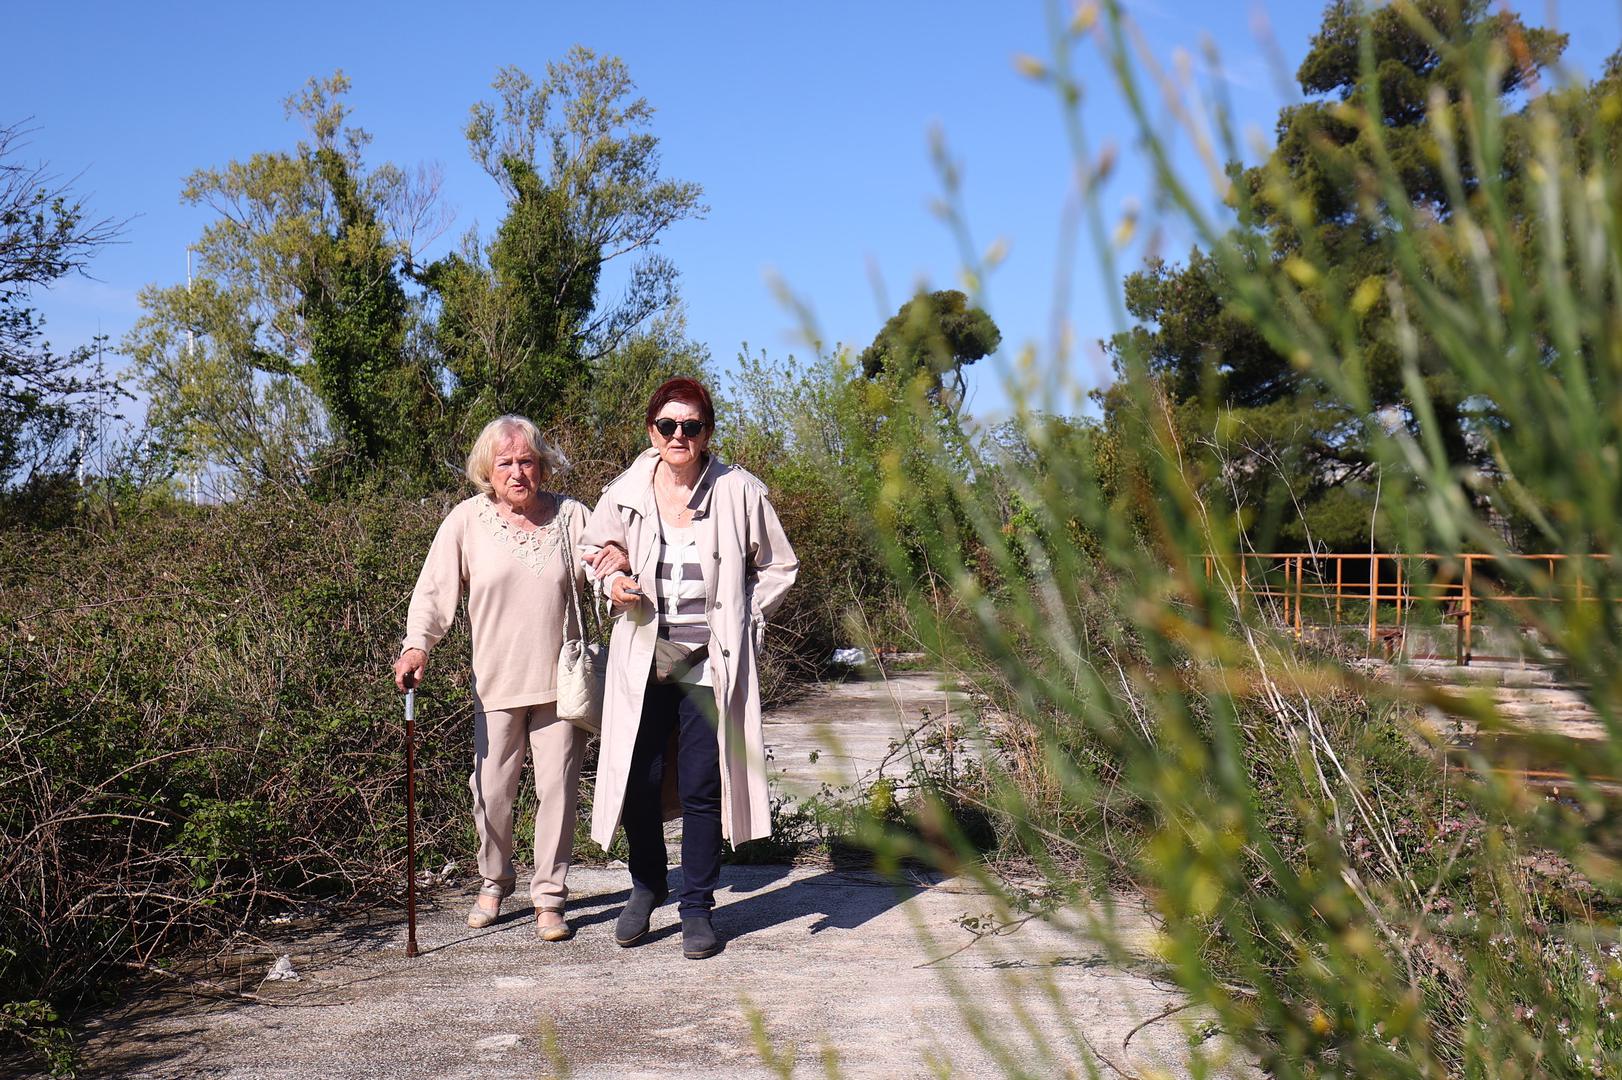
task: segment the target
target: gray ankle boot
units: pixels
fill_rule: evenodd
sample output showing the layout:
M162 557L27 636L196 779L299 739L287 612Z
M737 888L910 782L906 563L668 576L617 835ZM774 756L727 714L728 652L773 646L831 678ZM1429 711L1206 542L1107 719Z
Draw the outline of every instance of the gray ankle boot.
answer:
M667 896L658 894L640 885L635 885L627 902L616 922L615 939L619 946L628 947L634 944L648 933L652 909L664 901Z
M710 916L706 913L689 915L682 918L682 940L684 957L691 959L702 959L710 957L721 951L721 944L715 933Z

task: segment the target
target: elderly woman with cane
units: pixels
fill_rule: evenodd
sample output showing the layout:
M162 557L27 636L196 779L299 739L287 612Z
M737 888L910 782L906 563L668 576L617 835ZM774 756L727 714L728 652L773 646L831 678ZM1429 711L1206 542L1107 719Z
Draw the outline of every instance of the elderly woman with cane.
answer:
M610 642L592 836L606 848L623 821L633 891L615 926L617 944L631 946L648 934L652 910L668 897L661 792L666 773L674 770L682 817L680 905L683 954L694 960L721 950L711 919L723 837L737 844L771 834L757 664L765 622L797 575L798 563L760 480L709 452L715 418L711 396L695 379L668 380L652 395L645 417L651 447L605 489L584 534L586 546L603 548L596 567L617 613Z
M484 427L469 455L465 472L478 492L452 509L438 529L411 598L401 653L393 668L401 691L420 684L431 651L452 625L464 594L471 628L474 712L474 765L470 778L482 887L466 921L479 929L497 920L502 899L514 892L513 809L527 746L531 752L538 805L534 834L534 870L530 883L538 938L561 941L573 932L563 917L576 816L577 787L587 736L557 715L557 667L572 598L576 611L584 577L574 551L588 517L582 504L541 488L565 462L527 418L505 415Z

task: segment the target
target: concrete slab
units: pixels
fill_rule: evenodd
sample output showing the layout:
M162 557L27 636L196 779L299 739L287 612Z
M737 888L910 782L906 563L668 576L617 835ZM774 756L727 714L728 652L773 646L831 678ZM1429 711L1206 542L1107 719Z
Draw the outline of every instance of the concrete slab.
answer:
M783 707L774 710L763 717L771 770L782 789L794 795L813 794L824 784L837 788L881 776L902 777L910 766L908 742L914 733L933 727L962 730L969 718L966 696L935 673L903 672L870 679L857 679L822 687Z
M995 900L972 882L914 873L899 884L857 868L725 866L714 920L726 949L707 961L684 960L674 905L662 907L644 944L622 950L611 935L630 883L623 867L575 867L570 873L573 940L553 945L536 940L528 907L515 908L486 931L470 931L463 922L477 883L434 890L424 899L419 924L420 958L404 958L404 918L399 909L288 931L227 958L235 980L213 973L179 991L144 992L89 1021L85 1075L114 1077L321 1080L572 1076L577 1078L819 1076L869 1077L1038 1075L1185 1075L1196 1012L1175 1010L1184 1000L1148 959L1115 965L1083 929L1033 918L1008 935L976 939L962 919L992 914ZM921 724L962 731L966 700L931 673L830 685L766 717L767 737L779 786L795 795L907 771L909 755L891 751ZM1119 935L1148 957L1154 927L1129 904L1118 921ZM259 983L281 953L289 953L300 981ZM1202 1043L1203 1050L1233 1057L1220 1038ZM752 1031L756 1012L768 1040L764 1054ZM767 1060L786 1055L799 1064L789 1072ZM1260 1075L1238 1065L1222 1075Z
M1087 1075L1088 1044L1131 1075L1186 1075L1188 1012L1154 1022L1121 1044L1137 1025L1181 1003L1181 995L1146 963L1117 967L1084 935L1036 919L1008 936L975 941L959 919L992 910L991 899L967 881L915 875L899 886L858 870L727 866L715 919L726 949L706 962L683 959L674 905L659 908L646 943L624 950L612 941L613 921L628 892L623 869L578 868L572 873L574 940L553 945L536 940L529 908L515 909L487 931L470 931L462 923L472 890L435 896L419 919L419 958L403 956L404 926L398 918L361 920L276 943L246 964L244 986L258 1001L173 993L143 997L98 1019L85 1048L89 1076L234 1080L343 1078L608 1077L760 1077L772 1075L751 1034L750 1010L758 1010L773 1054L794 1056L798 1075L825 1076L824 1061L836 1060L840 1077L927 1076L938 1065L961 1077L1005 1076L1004 1063L1037 1075ZM280 949L290 950L301 981L255 984ZM1141 913L1122 915L1122 932L1142 945L1152 931ZM1005 1048L994 1052L971 1032L976 1023ZM1216 1039L1204 1050L1230 1054Z

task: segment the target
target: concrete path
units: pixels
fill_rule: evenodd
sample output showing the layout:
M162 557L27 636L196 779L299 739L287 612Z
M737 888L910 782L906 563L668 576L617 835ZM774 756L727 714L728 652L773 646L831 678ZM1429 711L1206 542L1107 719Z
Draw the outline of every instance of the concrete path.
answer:
M823 784L837 788L883 776L903 778L918 752L917 740L931 732L962 732L968 718L966 697L943 683L940 675L926 672L904 672L885 677L847 682L807 695L764 716L765 735L771 756L770 769L779 788L797 796L815 794Z
M714 922L727 947L710 961L683 960L673 903L656 911L653 934L630 950L616 946L611 931L629 884L622 867L578 867L571 872L573 940L552 945L535 940L528 906L513 909L487 931L469 931L463 921L474 887L436 889L419 914L420 957L405 959L403 918L397 910L299 932L238 954L236 978L212 977L213 986L142 996L95 1019L84 1050L89 1075L141 1078L266 1078L681 1077L1004 1075L1012 1068L1037 1076L1186 1076L1190 1011L1154 1020L1183 1001L1147 960L1113 965L1084 932L1033 919L1005 935L976 939L961 920L992 913L994 901L970 881L912 874L897 884L855 867L725 866ZM773 716L769 734L792 784L817 784L868 771L886 757L896 724L932 702L952 706L930 677L913 677L883 689L856 683ZM1145 956L1153 933L1147 918L1133 909L1118 915L1119 932ZM286 952L301 980L259 983L278 954ZM849 740L835 751L812 719L832 719ZM1201 1044L1205 1053L1230 1054L1220 1036ZM817 748L822 775L811 773L810 753ZM758 1016L765 1043L757 1041L751 1017Z
M1608 726L1591 704L1587 691L1559 666L1528 661L1476 659L1470 666L1459 666L1444 660L1419 660L1395 664L1369 663L1367 668L1378 677L1399 681L1412 680L1438 686L1461 696L1486 696L1494 708L1498 723L1485 730L1474 719L1427 708L1422 720L1458 763L1473 769L1484 759L1494 771L1515 775L1527 786L1557 794L1571 784L1571 764L1581 761L1588 781L1612 802L1622 796L1622 776L1604 764L1609 758L1592 747L1610 740Z
M1528 730L1557 734L1580 742L1608 739L1606 728L1579 688L1556 666L1526 662L1479 660L1464 668L1444 661L1416 661L1405 664L1393 674L1415 678L1460 692L1485 691L1492 697L1503 720L1523 726ZM1475 734L1455 724L1449 733Z

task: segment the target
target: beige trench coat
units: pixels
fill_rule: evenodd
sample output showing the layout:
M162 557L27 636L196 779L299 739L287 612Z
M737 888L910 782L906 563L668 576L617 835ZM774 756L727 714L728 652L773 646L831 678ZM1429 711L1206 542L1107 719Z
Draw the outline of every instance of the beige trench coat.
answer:
M743 469L723 463L713 454L690 502L704 576L710 637L707 657L719 713L718 738L721 769L723 835L734 844L770 835L770 813L757 666L766 621L795 579L799 565L761 481ZM608 848L620 820L659 623L651 602L643 601L621 612L614 621L609 648L601 743L592 818L592 839ZM584 547L619 544L628 552L633 576L647 597L655 597L660 534L651 477L659 454L651 447L605 489L581 539Z

